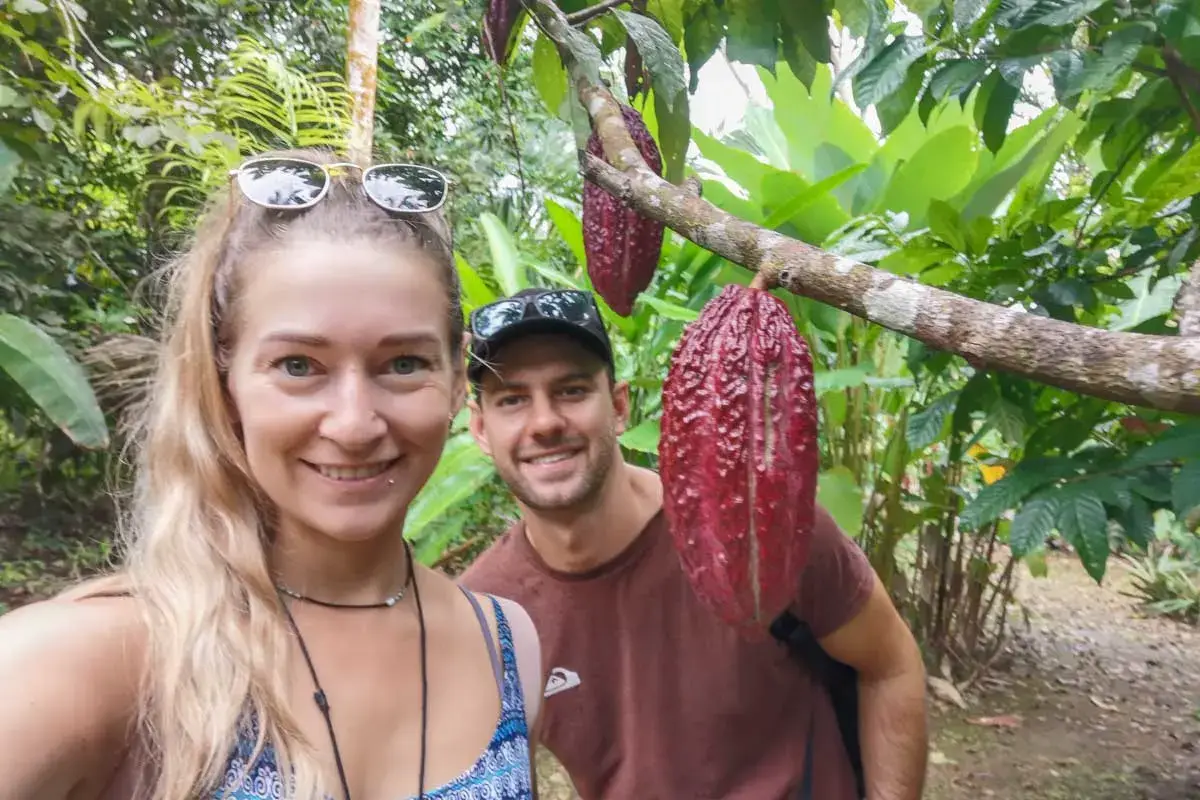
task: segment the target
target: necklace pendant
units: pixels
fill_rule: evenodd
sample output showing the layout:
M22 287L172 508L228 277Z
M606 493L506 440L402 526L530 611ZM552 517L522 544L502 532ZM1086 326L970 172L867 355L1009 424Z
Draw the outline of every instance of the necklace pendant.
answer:
M393 607L397 601L397 597L391 597L386 600L386 605L389 607Z

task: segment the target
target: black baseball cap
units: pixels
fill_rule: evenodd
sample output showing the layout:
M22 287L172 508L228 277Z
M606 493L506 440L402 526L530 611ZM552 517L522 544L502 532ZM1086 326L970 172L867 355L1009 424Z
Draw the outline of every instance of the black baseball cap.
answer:
M612 348L597 305L591 293L572 289L530 288L476 309L471 313L468 327L471 338L468 355L467 375L472 384L478 385L489 364L495 361L500 349L521 336L550 333L568 336L604 361L611 376L614 368Z

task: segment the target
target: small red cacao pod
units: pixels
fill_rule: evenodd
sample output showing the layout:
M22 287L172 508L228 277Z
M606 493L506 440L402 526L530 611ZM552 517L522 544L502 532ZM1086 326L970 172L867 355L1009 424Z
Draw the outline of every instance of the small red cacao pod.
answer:
M664 507L674 543L689 581L700 600L720 618L750 638L762 638L773 619L789 605L797 593L799 575L807 559L815 513L818 466L817 410L811 354L783 302L766 291L729 284L703 308L701 315L684 329L663 386L659 466L664 488Z
M583 213L582 222L587 270L594 289L616 313L626 317L631 313L636 296L648 287L656 270L661 251L664 232L664 224L645 217L597 185L585 180L583 188ZM661 176L663 168L660 152L640 115L632 107L622 106L624 121L644 160L655 173ZM602 159L606 159L598 135L592 133L586 151Z
M506 62L510 51L513 32L517 22L524 10L522 0L488 0L484 18L484 46L488 56L496 63L502 65Z

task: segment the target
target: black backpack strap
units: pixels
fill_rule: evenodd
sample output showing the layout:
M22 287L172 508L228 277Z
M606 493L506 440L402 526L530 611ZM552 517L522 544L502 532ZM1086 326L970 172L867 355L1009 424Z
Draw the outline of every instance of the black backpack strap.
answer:
M807 624L789 611L784 611L770 626L770 634L787 647L792 656L810 669L819 683L826 687L830 695L842 738L855 778L858 798L866 798L865 775L862 762L858 718L858 689L857 672L851 667L832 658L820 645Z

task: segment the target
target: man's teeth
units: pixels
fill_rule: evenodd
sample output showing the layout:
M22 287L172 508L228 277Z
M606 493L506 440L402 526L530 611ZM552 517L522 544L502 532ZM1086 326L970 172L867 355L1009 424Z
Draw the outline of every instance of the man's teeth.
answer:
M336 480L363 480L377 476L387 470L395 462L389 461L376 464L356 467L340 467L320 465L316 465L316 469L324 476Z
M561 453L539 457L532 459L531 463L540 465L556 463L560 461L565 460L573 456L575 453Z

